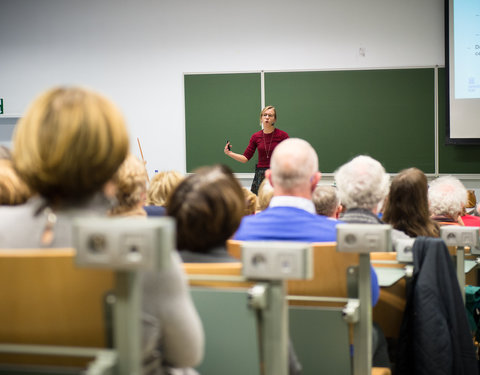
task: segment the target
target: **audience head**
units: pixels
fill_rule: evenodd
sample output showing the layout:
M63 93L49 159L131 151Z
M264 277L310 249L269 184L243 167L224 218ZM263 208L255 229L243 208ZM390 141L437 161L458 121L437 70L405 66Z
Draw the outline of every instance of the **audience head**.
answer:
M338 218L341 210L340 202L336 188L332 186L326 185L318 185L315 189L312 196L312 200L315 206L317 214L322 215L333 218Z
M130 214L141 215L146 215L146 212L142 208L145 202L146 195L147 173L144 163L132 154L129 154L113 177L113 182L116 189L116 193L115 195L117 203L111 210L111 215L126 215Z
M392 180L382 219L396 229L402 231L411 237L427 236L439 237L439 229L438 225L430 219L428 200L428 183L427 178L423 172L416 168L410 168L401 171Z
M250 191L251 190L245 187L242 187L243 193L244 193L245 203L245 207L244 214L246 215L250 215L255 214L256 210L257 200L257 195Z
M312 146L305 140L297 138L290 138L281 142L275 149L272 156L270 169L266 171L266 175L274 189L274 195L287 195L302 196L310 199L314 189L321 176L318 170L318 158L316 153Z
M265 178L259 186L256 211L262 211L268 207L273 196L274 191L269 181Z
M388 193L389 183L389 176L381 164L376 160L368 156L361 155L356 157L339 168L335 173L335 181L338 191L340 200L342 204L346 209L359 208L376 211Z
M17 205L25 203L29 199L32 194L28 187L19 177L13 168L12 161L5 159L0 159L0 205Z
M176 171L171 170L169 171L162 171L154 175L150 182L147 194L147 205L165 206L170 196L180 182L184 179L183 175Z
M182 181L175 190L167 203L167 214L175 218L177 225L177 250L189 250L195 252L207 252L215 247L224 246L227 239L231 237L238 227L244 214L245 208L245 200L241 185L228 167L221 165L204 167L197 170Z
M431 182L429 188L428 193L430 212L433 216L446 216L456 221L461 214L467 202L467 191L463 184L456 178L452 176L444 176L436 179Z
M129 147L128 136L124 120L119 110L112 102L96 92L77 87L58 87L49 90L36 98L23 117L19 120L14 137L13 158L14 166L21 178L34 190L49 200L58 202L64 200L80 200L88 197L97 191L111 178L125 158Z

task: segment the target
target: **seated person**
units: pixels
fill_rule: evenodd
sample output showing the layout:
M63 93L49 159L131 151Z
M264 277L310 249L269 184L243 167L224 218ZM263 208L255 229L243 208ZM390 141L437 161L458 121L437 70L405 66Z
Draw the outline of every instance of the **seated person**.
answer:
M146 197L147 172L143 163L130 153L115 174L112 180L114 184L116 192L115 193L116 203L109 212L111 216L147 216L147 214L143 207Z
M312 201L312 193L321 177L318 167L318 157L312 146L304 140L296 138L291 138L283 141L276 147L272 155L271 166L265 173L265 177L273 187L274 191L273 197L268 208L256 215L244 217L234 238L238 240L275 240L321 242L336 242L336 221L316 214L314 205Z
M389 184L389 176L381 164L376 160L368 156L360 155L340 167L335 173L335 181L340 199L345 210L340 216L340 220L349 223L382 224L384 223L378 218L377 214L388 192ZM372 362L374 367L390 367L390 361L388 353L386 341L382 330L375 322L373 325L373 338L372 342L373 356ZM400 231L392 230L392 239L399 238L407 238L409 237ZM377 302L372 299L372 307ZM376 274L372 270L372 279Z
M439 225L430 218L428 202L428 183L427 178L423 172L416 168L409 168L402 171L394 177L390 186L390 190L386 200L383 217L382 218L385 223L391 224L393 228L401 231L411 237L425 236L434 237L439 237Z
M0 206L0 248L27 248L72 247L72 221L79 216L87 217L106 216L111 206L109 198L104 194L104 188L127 156L129 145L127 130L123 117L118 108L108 99L93 91L77 87L56 87L40 95L19 121L16 128L12 160L16 171L32 190L39 193L21 206ZM142 333L142 360L145 374L169 373L171 367L188 368L196 365L202 360L204 340L202 325L191 299L178 255L172 254L171 267L161 272L145 271L143 280Z
M147 195L146 204L144 208L148 216L164 216L166 213L166 203L174 190L183 179L185 177L178 172L173 170L162 171L154 175L149 184Z
M312 198L317 214L329 217L337 220L342 210L342 208L338 195L337 190L334 186L322 185L317 185L313 193Z
M342 222L351 223L380 224L385 224L378 216L380 210L389 190L389 176L383 167L380 162L368 156L360 155L340 167L335 173L335 181L338 193L343 207L343 211L339 218ZM398 230L392 229L392 241L394 242L398 239L407 239L410 237Z
M167 214L176 219L177 227L177 248L183 261L192 263L225 262L238 262L238 260L230 256L226 249L226 242L236 230L244 214L245 208L245 202L243 190L238 181L228 167L221 165L200 168L183 180L177 187L169 199L167 206Z
M452 176L442 176L432 181L429 187L428 194L430 213L433 220L439 223L439 225L457 225L464 226L461 216L467 201L467 191L463 184L456 178Z

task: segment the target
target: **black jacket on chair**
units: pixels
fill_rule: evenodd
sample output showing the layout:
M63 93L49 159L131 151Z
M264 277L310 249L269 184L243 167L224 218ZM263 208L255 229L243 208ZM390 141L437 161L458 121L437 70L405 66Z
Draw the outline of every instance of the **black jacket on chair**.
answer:
M443 240L436 238L420 237L415 240L413 249L414 265L413 279L407 293L407 302L399 338L399 349L397 370L400 375L446 374L451 375L478 375L478 366L464 304L454 266L447 248Z

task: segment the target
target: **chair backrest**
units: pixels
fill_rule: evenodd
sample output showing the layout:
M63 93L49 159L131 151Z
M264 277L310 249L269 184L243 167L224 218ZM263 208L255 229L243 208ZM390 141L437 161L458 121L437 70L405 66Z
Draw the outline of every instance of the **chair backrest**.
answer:
M107 270L77 269L74 263L74 249L35 249L29 250L17 249L9 250L3 248L0 252L0 343L27 344L91 347L101 348L106 346L106 329L103 317L103 301L105 293L114 287L114 272ZM0 358L1 363L18 361L19 356L2 354ZM47 363L54 358L42 358L40 363ZM86 359L75 359L76 363L84 363ZM26 363L32 360L25 359Z
M242 276L242 262L233 262L231 263L183 263L183 268L185 272L190 278L189 282L190 286L218 287L225 288L231 287L232 288L243 288L252 286L255 283L244 281L238 281L243 278Z
M249 374L260 375L261 365L257 318L255 310L248 307L248 288L255 284L251 282L241 282L242 264L238 263L184 263L183 267L190 279L191 295L203 324L205 333L205 353L203 362L197 369L201 374L220 375L226 374L237 375Z
M256 311L248 307L247 303L248 299L247 289L230 289L191 287L191 294L205 331L205 350L204 359L197 369L201 374L218 375L242 375L246 374L260 375L261 371L260 349Z
M355 253L340 253L336 251L336 243L313 243L313 278L309 280L288 280L288 295L314 296L335 297L347 298L347 273L349 268L359 265L359 255ZM292 304L299 304L298 301Z
M322 373L337 373L348 374L352 373L350 351L351 336L348 324L344 321L342 309L329 303L320 302L300 301L293 299L289 301L289 318L290 336L294 347L303 366L303 375ZM337 253L336 248L336 243L313 243L313 261L314 277L309 280L287 280L288 293L289 297L296 296L326 297L348 298L347 273L350 268L359 265L359 254L353 253ZM229 240L227 244L228 253L241 260L241 241ZM390 374L390 370L386 368L372 368L372 374Z
M347 298L347 272L350 267L358 265L359 261L359 255L354 253L338 253L336 250L336 243L332 242L328 243L313 243L313 278L309 280L290 280L287 282L288 288L288 295L313 296L338 297ZM229 254L241 260L241 247L242 241L230 240L226 242ZM295 304L308 305L311 303L305 302L301 302L293 301L289 304Z

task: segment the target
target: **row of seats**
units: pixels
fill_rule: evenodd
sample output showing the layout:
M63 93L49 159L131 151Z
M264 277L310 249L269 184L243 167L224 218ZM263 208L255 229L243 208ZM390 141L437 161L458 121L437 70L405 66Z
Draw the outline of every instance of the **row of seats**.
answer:
M0 342L14 344L36 344L75 347L106 348L107 327L104 317L104 307L101 302L115 284L115 274L112 270L79 269L74 266L74 249L46 249L42 250L3 250L0 254L0 280L2 300L0 307ZM241 276L242 266L240 262L216 264L184 264L186 273L191 276L192 295L203 321L207 338L205 359L199 370L203 374L227 373L234 374L234 368L240 373L254 374L247 366L259 367L254 364L261 362L259 342L257 335L257 314L247 304L248 290L255 284ZM349 327L343 319L343 307L346 303L327 303L329 309L315 310L304 305L319 305L314 301L303 301L292 296L318 296L347 298L347 268L358 264L358 254L342 254L336 252L335 243L314 245L314 280L288 280L288 293L290 297L289 322L292 341L304 368L304 374L312 373L319 365L334 372L343 366L351 372ZM32 363L46 365L67 365L82 368L92 361L92 353L85 357L77 353L73 355L30 356L2 353L0 357L4 374L10 370L6 363ZM204 287L226 288L235 285L236 293L217 294L218 290L210 291ZM222 274L222 281L214 280L198 281L199 274L205 275ZM231 242L232 252L239 251L240 243ZM220 349L210 344L220 339ZM240 350L238 346L243 343L247 349ZM233 358L237 358L238 365L233 366ZM332 336L337 341L337 345L332 345ZM234 330L227 334L226 327ZM222 332L227 336L217 336Z
M0 373L12 373L8 363L39 364L46 366L67 366L80 369L86 366L108 346L106 333L111 329L104 318L105 310L103 303L107 292L115 288L115 271L94 269L80 269L75 266L75 249L47 249L42 250L1 250L0 255L0 323ZM290 335L306 375L317 373L319 367L327 373L354 373L350 355L350 346L353 342L351 325L345 322L343 309L347 300L355 290L349 284L347 275L359 262L359 254L337 252L335 243L313 244L313 259L314 277L310 280L291 280L287 281ZM185 272L189 275L193 298L202 319L206 334L206 357L199 369L202 374L255 374L261 370L262 350L258 336L258 312L248 306L249 290L256 282L242 277L242 263L184 264ZM388 287L381 289L380 299L373 311L374 320L380 325L387 337L397 338L405 306L405 278ZM8 349L4 343L94 348L90 351L55 355L55 349L48 355L11 354L19 348ZM372 263L387 267L398 268L404 266L395 261L395 253L371 253ZM242 242L228 241L229 252L240 260ZM315 300L319 296L339 299L335 301ZM389 369L373 369L378 374L389 374Z

